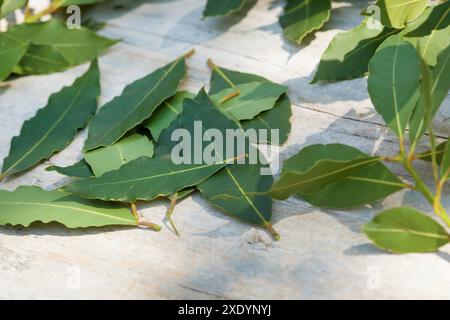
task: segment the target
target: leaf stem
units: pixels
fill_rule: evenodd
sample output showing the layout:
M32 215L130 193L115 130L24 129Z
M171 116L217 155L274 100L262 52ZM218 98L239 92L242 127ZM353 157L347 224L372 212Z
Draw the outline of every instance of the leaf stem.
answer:
M434 196L422 180L415 170L412 164L411 158L410 157L406 157L404 156L403 160L403 164L405 168L414 180L418 191L422 193L428 202L432 205L434 204Z
M187 59L191 57L195 54L196 50L194 48L185 53L182 57Z
M279 241L281 238L279 234L270 223L266 223L265 226L265 227L272 235L276 241Z
M176 205L178 197L178 193L175 193L172 197L170 204L170 206L166 213L166 217L173 229L173 230L177 236L181 236L180 235L172 219L172 215Z
M139 225L142 226L144 226L150 228L152 230L157 232L161 231L161 227L158 225L154 223L143 221L139 221Z
M448 169L446 173L443 176L438 182L436 186L436 197L435 195L433 206L436 213L447 225L449 228L450 226L450 218L447 213L443 206L442 207L441 199L443 188L447 180L450 175L450 169Z
M138 212L137 207L135 202L134 202L129 206L131 206L131 210L133 215L136 219L138 222L140 218Z

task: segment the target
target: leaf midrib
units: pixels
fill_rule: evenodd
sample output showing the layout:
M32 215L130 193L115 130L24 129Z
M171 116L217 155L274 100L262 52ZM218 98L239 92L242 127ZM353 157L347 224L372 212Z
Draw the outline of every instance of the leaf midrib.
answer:
M119 127L125 120L127 120L128 116L137 110L139 107L159 86L170 74L173 70L178 64L180 62L184 59L182 58L174 62L168 71L164 70L162 70L164 73L163 77L161 77L148 93L124 116L123 116L121 121L116 125L111 128L107 133L103 134L100 138L96 138L97 141L102 140L106 137L113 131ZM97 144L97 145L90 148L89 150L93 149L101 145ZM121 137L119 137L114 141L116 141Z
M106 214L95 211L69 206L58 205L45 203L35 202L14 202L10 201L6 202L1 202L0 200L0 205L20 205L18 206L26 205L51 207L67 209L73 210L100 216L106 217L115 220L124 221L129 223L134 221Z
M86 75L86 76L83 80L82 84L66 110L65 110L55 123L50 128L34 146L30 149L24 155L5 171L2 175L6 175L29 155L44 141L45 141L53 130L57 127L67 114L70 110L71 111L74 105L76 100L77 100L89 79L89 75Z
M310 179L301 181L297 183L290 184L286 186L272 189L271 192L276 192L287 189L297 186L312 182L344 171L356 168L370 163L373 162L379 161L379 158L371 158L366 161L360 162L356 164L332 171L322 175L320 175ZM301 172L290 171L286 172L283 176L289 174L304 174L313 169L319 165L321 161L318 161L316 165L311 168L307 171Z
M233 160L236 160L237 157L232 157L234 158L227 159L221 162L219 162L211 164L207 164L202 166L198 166L191 168L175 171L170 172L161 174L137 178L127 180L108 182L93 184L89 184L88 187L95 187L109 185L115 185L122 184L131 183L139 181L147 180L174 175L181 174L187 172L199 170L201 169L220 165L225 164Z

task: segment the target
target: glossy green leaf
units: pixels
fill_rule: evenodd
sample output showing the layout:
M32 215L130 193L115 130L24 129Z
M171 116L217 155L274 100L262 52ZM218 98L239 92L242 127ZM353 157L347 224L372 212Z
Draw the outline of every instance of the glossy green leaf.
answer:
M64 7L72 5L85 5L94 4L107 1L108 0L56 0L56 5L59 7Z
M305 36L320 28L329 20L331 12L331 0L288 0L284 10L284 14L280 16L279 21L282 28L287 39L293 42L300 44Z
M96 177L100 176L109 171L117 170L123 165L141 157L152 157L154 153L154 145L146 136L136 133L135 133L128 136L126 136L114 144L110 146L99 148L85 153L85 160L90 165Z
M82 160L78 162L73 165L67 167L53 166L46 168L46 171L55 171L59 173L60 174L71 177L85 178L89 178L94 176L94 174L91 168L83 158Z
M386 28L379 29L367 27L367 19L362 24L351 30L346 32L340 33L333 39L322 57L312 82L315 83L321 81L336 81L353 79L362 77L367 73L369 62L378 47L384 40L399 31L394 29Z
M395 35L386 40L377 50L369 65L368 91L373 104L388 126L396 133L398 137L403 138L403 134L415 106L420 96L421 60L413 46L409 43L404 41L400 35Z
M289 159L284 162L280 178L272 187L271 194L274 198L283 200L295 194L314 205L322 207L341 208L353 207L374 202L402 189L403 185L401 181L386 168L377 158L369 156L352 147L339 144L315 145L307 147Z
M376 4L380 9L380 19L382 24L386 26L391 27L398 29L402 28L409 22L415 19L425 10L429 3L429 0L378 0Z
M75 193L87 198L127 202L134 202L137 200L149 201L159 197L169 196L180 190L197 185L221 169L232 160L207 164L184 164L176 165L171 159L165 158L152 158L142 157L124 165L119 169L114 171L110 171L97 178L81 179L67 185L64 189L70 192Z
M446 143L446 148L445 146L444 152L442 157L441 166L441 176L447 175L447 177L450 177L450 172L449 174L450 166L450 144L448 143Z
M65 59L65 57L61 54L59 50L52 46L46 46L30 44L26 52L20 61L21 74L46 74L61 71L71 67L71 63Z
M12 72L15 67L26 53L28 47L28 43L11 38L8 35L8 33L0 33L0 81L5 80Z
M370 222L364 225L363 230L366 235L372 240L377 247L396 253L408 253L431 252L437 251L440 247L446 244L450 241L450 237L442 226L431 218L415 209L409 208L393 208L379 214Z
M436 159L439 164L441 163L443 156L444 153L447 145L447 141L441 143L436 146ZM431 150L428 150L424 152L418 154L418 159L425 161L431 162L432 160L431 154Z
M450 77L448 76L450 73L450 46L441 52L438 58L437 63L431 72L426 71L426 77L422 74L422 85L421 96L415 108L410 121L410 140L413 142L417 142L423 135L428 127L427 123L432 120L450 90ZM426 79L429 83L428 87L426 87L424 79ZM428 67L422 66L422 69Z
M197 187L207 201L227 214L246 222L266 227L271 219L272 211L272 199L265 194L270 190L274 178L270 175L261 175L261 170L262 166L258 164L234 164L226 167L208 179L197 186Z
M172 97L163 102L152 115L150 118L143 123L143 126L150 130L151 134L155 141L158 141L160 135L162 131L170 126L170 125L177 117L183 110L183 103L184 99L189 98L193 99L196 95L186 91L182 91L177 93Z
M251 120L244 120L240 122L240 126L245 130L253 128L254 129L278 129L280 134L279 143L282 144L286 141L291 129L290 119L292 115L290 100L286 94L285 94L280 97L272 108L257 115ZM268 79L257 75L239 72L223 68L210 63L213 70L210 83L211 87L209 93L211 96L218 95L221 91L235 87L243 84L259 82L261 83L270 82ZM266 139L261 139L260 143L268 142L272 143L271 138L269 137Z
M11 192L2 190L0 192L0 225L19 225L27 227L34 222L39 221L45 223L57 222L62 224L69 228L101 227L110 225L137 226L137 221L128 209L118 204L87 200L65 192L57 191L45 191L38 187L28 187L23 186Z
M170 196L176 192L199 184L227 165L242 157L245 150L239 153L235 152L228 158L222 157L214 161L208 162L203 161L203 151L208 146L213 146L212 152L221 155L221 151L214 142L201 142L196 135L196 126L200 121L203 125L202 136L207 129L213 128L223 132L226 128L237 129L236 125L218 110L203 90L202 90L195 100L185 99L180 121L174 120L173 124L180 123L180 128L185 129L190 137L182 136L180 142L171 140L171 128L164 130L156 150L156 156L152 158L142 157L124 165L118 170L108 172L97 178L85 179L76 181L65 187L68 191L80 194L85 197L130 202L138 200L151 200L159 197ZM187 148L179 149L177 153L173 148L181 144L187 144L192 153L187 154ZM175 155L184 158L176 160Z
M291 122L290 120L292 116L291 102L287 94L283 94L272 109L261 113L251 120L241 121L240 124L243 130L254 129L259 131L260 129L267 130L267 135L259 134L256 140L252 135L248 135L251 142L261 144L266 143L274 145L283 145L287 140L291 131ZM272 138L272 130L278 130L278 144Z
M16 10L22 7L26 4L27 0L2 0L4 1L0 1L0 18L3 17L7 16L8 14L12 13Z
M72 65L78 65L94 59L108 48L116 43L117 41L101 37L90 30L85 28L71 30L61 21L53 19L43 23L22 24L10 29L7 33L10 38L20 41L31 43L37 46L48 46L53 48L53 55L56 50Z
M450 1L446 1L438 5L427 8L423 14L417 19L406 27L402 32L405 36L405 40L411 42L416 48L425 61L431 66L436 66L438 55L450 45Z
M65 148L74 138L78 130L84 127L97 108L97 99L100 93L99 71L97 61L94 61L87 72L79 78L70 87L65 87L60 91L50 96L47 106L39 110L35 116L23 124L20 135L12 139L10 152L8 156L4 161L2 172L2 177L18 173L28 169L32 167L42 160L47 159L56 152Z
M205 17L226 16L231 14L242 9L247 0L225 0L227 1L219 0L208 0L204 11L203 12L203 16Z
M149 118L161 103L175 94L179 85L186 73L185 57L181 57L163 67L158 69L147 76L127 86L124 90L121 95L104 105L93 119L89 125L89 134L85 146L86 151L94 149L99 147L112 145L130 130Z
M287 91L287 87L269 82L248 82L250 83L240 84L235 86L221 91L216 94L211 95L211 99L217 103L222 111L232 119L239 121L252 119L257 115L264 111L272 109L282 94L283 94ZM236 91L238 91L239 95L224 102L221 100Z

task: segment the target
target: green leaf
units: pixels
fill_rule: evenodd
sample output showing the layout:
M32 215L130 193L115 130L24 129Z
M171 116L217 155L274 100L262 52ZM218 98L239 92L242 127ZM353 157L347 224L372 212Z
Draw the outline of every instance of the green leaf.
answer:
M423 75L421 96L415 108L410 121L410 138L411 142L417 142L424 134L428 126L427 124L432 120L442 103L445 99L450 89L450 77L448 76L450 73L450 45L439 55L436 66L432 70L430 76L428 71ZM428 80L429 84L426 89L424 79ZM422 66L422 68L427 68L426 66ZM426 106L430 103L430 107Z
M420 54L429 66L436 66L438 55L450 45L450 39L449 35L450 29L450 2L446 1L441 4L427 8L423 14L416 20L407 26L402 32L405 36L405 40L412 43L420 53Z
M322 207L341 208L348 208L370 203L386 197L391 194L403 188L403 183L384 166L377 158L369 156L352 147L339 144L315 145L307 147L289 159L284 162L280 178L272 187L271 194L274 198L283 200L295 194L314 205Z
M368 91L371 99L377 111L383 118L386 123L397 135L401 139L403 139L403 134L415 106L420 96L421 63L420 58L413 46L409 43L404 41L400 35L395 35L386 40L377 50L369 65Z
M436 148L436 159L438 164L440 164L442 161L443 155L445 151L447 145L447 141L444 142L439 144L438 144ZM431 154L431 150L428 150L417 155L418 159L425 161L431 162L432 160Z
M89 134L85 146L86 151L94 149L99 147L112 145L130 130L149 118L161 103L175 94L179 85L186 73L185 57L183 56L163 67L158 69L147 76L127 86L121 95L115 98L102 107L98 113L92 120L89 125Z
M45 74L62 71L72 66L64 57L56 48L52 46L48 46L36 45L30 44L25 54L21 59L19 64L22 70L21 73L24 74Z
M97 99L100 93L99 72L97 61L93 61L88 71L81 77L76 80L73 85L64 88L60 91L50 96L47 106L37 112L36 116L24 123L20 135L12 139L10 152L8 156L4 161L2 172L2 177L18 173L28 169L35 165L40 161L48 158L56 152L65 148L72 140L75 136L78 130L84 127L91 116L95 113L97 106Z
M46 171L55 171L59 173L60 174L71 177L85 178L89 178L94 176L94 173L93 173L91 168L84 159L75 164L67 167L53 166L46 168Z
M234 164L226 167L208 179L197 186L199 190L208 202L230 215L243 221L265 227L269 226L272 213L272 200L269 196L265 195L271 188L274 178L270 175L261 175L261 170L262 166L259 164Z
M64 187L65 190L91 199L93 198L111 201L134 202L138 200L149 201L161 197L167 197L182 189L194 186L200 183L218 171L232 160L224 161L211 164L184 164L176 165L171 159L165 158L152 158L142 157L124 165L118 170L107 172L98 178L80 179Z
M291 102L287 94L283 94L272 109L261 113L251 120L241 121L240 123L243 130L254 129L259 131L260 129L269 130L266 136L258 135L257 139L250 135L248 136L251 142L254 143L261 144L266 143L274 145L283 145L287 140L291 131L291 124L290 120L292 116ZM278 130L279 135L277 144L272 139L271 130Z
M447 177L450 177L450 173L449 175L448 172L450 169L450 145L447 141L446 146L443 155L441 163L441 175L443 176L447 175Z
M22 58L27 50L28 43L11 38L8 35L8 33L0 33L0 81L5 80L11 74L13 70Z
M378 0L376 4L380 9L380 19L382 24L386 26L391 27L398 29L403 28L407 23L412 21L418 17L427 7L429 2L428 0Z
M4 17L18 9L22 7L26 4L27 0L2 0L4 1L0 1L0 18Z
M208 0L204 11L203 12L203 16L205 17L226 16L231 14L242 9L247 0L229 0L225 1L221 0Z
M118 170L108 172L97 178L79 180L68 185L65 189L88 198L96 198L106 200L115 200L127 202L133 202L137 200L152 200L158 197L166 197L186 188L198 185L228 164L233 163L236 159L241 158L245 154L236 152L226 160L222 158L208 163L203 161L203 157L197 162L197 144L202 156L206 146L213 146L213 153L221 153L214 142L207 143L199 141L195 131L196 123L202 122L204 131L211 127L224 133L225 128L234 129L238 127L217 109L204 91L202 90L195 100L185 99L182 113L177 120L173 122L170 128L163 131L160 142L157 146L154 158L142 157L124 165ZM189 137L182 137L181 142L170 141L171 129L176 128L178 124L189 133ZM183 151L183 158L188 157L187 161L177 164L172 155L174 146L182 145L188 147L180 149L177 155ZM184 155L188 148L192 150L191 154Z
M143 123L143 126L147 128L150 132L155 141L158 141L160 135L163 130L169 127L171 123L175 120L180 113L182 113L183 107L183 103L184 99L189 98L193 98L196 96L194 94L186 91L182 91L177 93L172 97L163 102L152 115L150 118Z
M276 102L272 109L263 112L259 114L251 120L244 120L240 122L240 126L246 130L251 128L256 129L278 129L280 133L279 143L282 144L286 141L291 129L290 119L292 114L290 101L286 94L283 94ZM257 82L264 83L272 83L267 78L252 74L239 72L227 69L217 66L210 61L209 64L213 71L212 73L210 82L211 86L209 94L212 96L217 95L222 91L227 89L234 88L240 85ZM267 142L263 138L260 142L261 143ZM270 138L267 139L271 142Z
M279 98L283 94L287 91L287 87L269 82L248 82L250 83L241 84L221 91L216 94L211 95L211 99L217 103L222 111L232 119L239 121L252 119L257 115L264 111L272 109ZM224 98L237 91L241 94L224 102L221 102Z
M41 47L41 59L43 52L42 46L52 48L52 50L45 48L52 55L46 59L52 59L57 52L72 66L84 63L95 58L108 48L116 43L117 41L105 38L97 35L90 30L85 28L69 30L63 22L53 19L43 23L22 24L10 29L7 34L10 38L27 43L31 43ZM31 49L36 50L33 46Z
M12 192L0 190L0 225L19 225L27 227L34 222L40 221L44 223L58 222L69 228L101 227L111 225L136 226L137 222L129 210L120 205L98 201L92 201L81 198L71 194L59 191L45 191L37 187L26 187L22 186Z
M154 145L146 136L136 133L135 133L128 136L126 136L114 144L106 147L96 149L85 153L85 160L90 165L96 177L100 176L109 171L117 170L123 165L141 157L152 157L154 152Z
M379 214L370 222L364 225L363 230L370 240L372 240L377 247L396 253L408 253L431 252L437 251L441 247L449 242L450 237L442 226L426 215L412 208L395 208L383 212Z
M328 47L322 57L312 82L316 83L320 81L336 81L353 79L362 77L367 73L369 62L378 47L384 40L399 31L394 29L384 28L380 30L375 28L367 28L367 18L357 27L349 31L337 34Z
M85 5L94 4L107 1L108 0L57 0L55 4L59 7L64 7L72 5Z
M288 0L284 10L284 14L280 16L279 21L282 28L287 39L293 42L300 44L305 36L320 28L329 20L331 12L331 0Z

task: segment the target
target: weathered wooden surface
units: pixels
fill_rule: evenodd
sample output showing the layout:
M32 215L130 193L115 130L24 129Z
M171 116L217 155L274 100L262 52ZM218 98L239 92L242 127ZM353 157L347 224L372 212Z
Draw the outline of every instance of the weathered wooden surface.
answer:
M197 194L177 205L174 218L183 237L178 238L166 227L159 233L136 229L96 229L69 231L55 225L36 225L29 229L0 227L0 298L226 298L283 299L344 298L450 298L450 251L448 247L434 254L396 256L376 250L360 232L362 224L383 208L408 204L426 211L432 210L421 197L409 190L395 195L373 206L350 211L318 210L299 200L292 199L274 204L274 225L281 234L282 240L276 243L263 231L234 221L211 207ZM223 66L259 74L288 85L293 103L293 133L280 154L284 159L307 145L317 143L347 143L370 153L395 154L395 141L375 112L368 98L365 79L322 85L309 85L313 71L328 43L339 30L348 29L358 24L363 2L336 2L333 17L324 30L309 39L308 47L294 47L284 40L277 22L282 3L262 0L245 16L215 20L200 20L204 1L194 0L157 0L134 4L129 8L110 7L91 12L97 19L108 20L108 27L101 33L124 40L100 59L102 75L102 104L119 94L124 86L192 48L198 51L189 61L189 78L183 86L195 91L208 84L209 72L205 62L208 57ZM8 90L0 89L0 158L6 156L11 138L19 133L22 123L44 105L49 94L70 83L85 70L85 65L63 73L38 77L27 77L10 82ZM85 131L69 147L47 163L20 177L2 183L1 188L12 189L22 184L42 186L51 189L66 183L67 178L43 170L50 163L61 165L71 164L80 158ZM161 201L140 207L147 218L161 224L168 203ZM442 136L448 136L450 129L442 124L449 116L450 102L448 98L435 124ZM443 199L450 209L450 196L448 188ZM421 164L420 171L426 175L429 170L428 164ZM402 172L400 167L394 166L393 171Z

